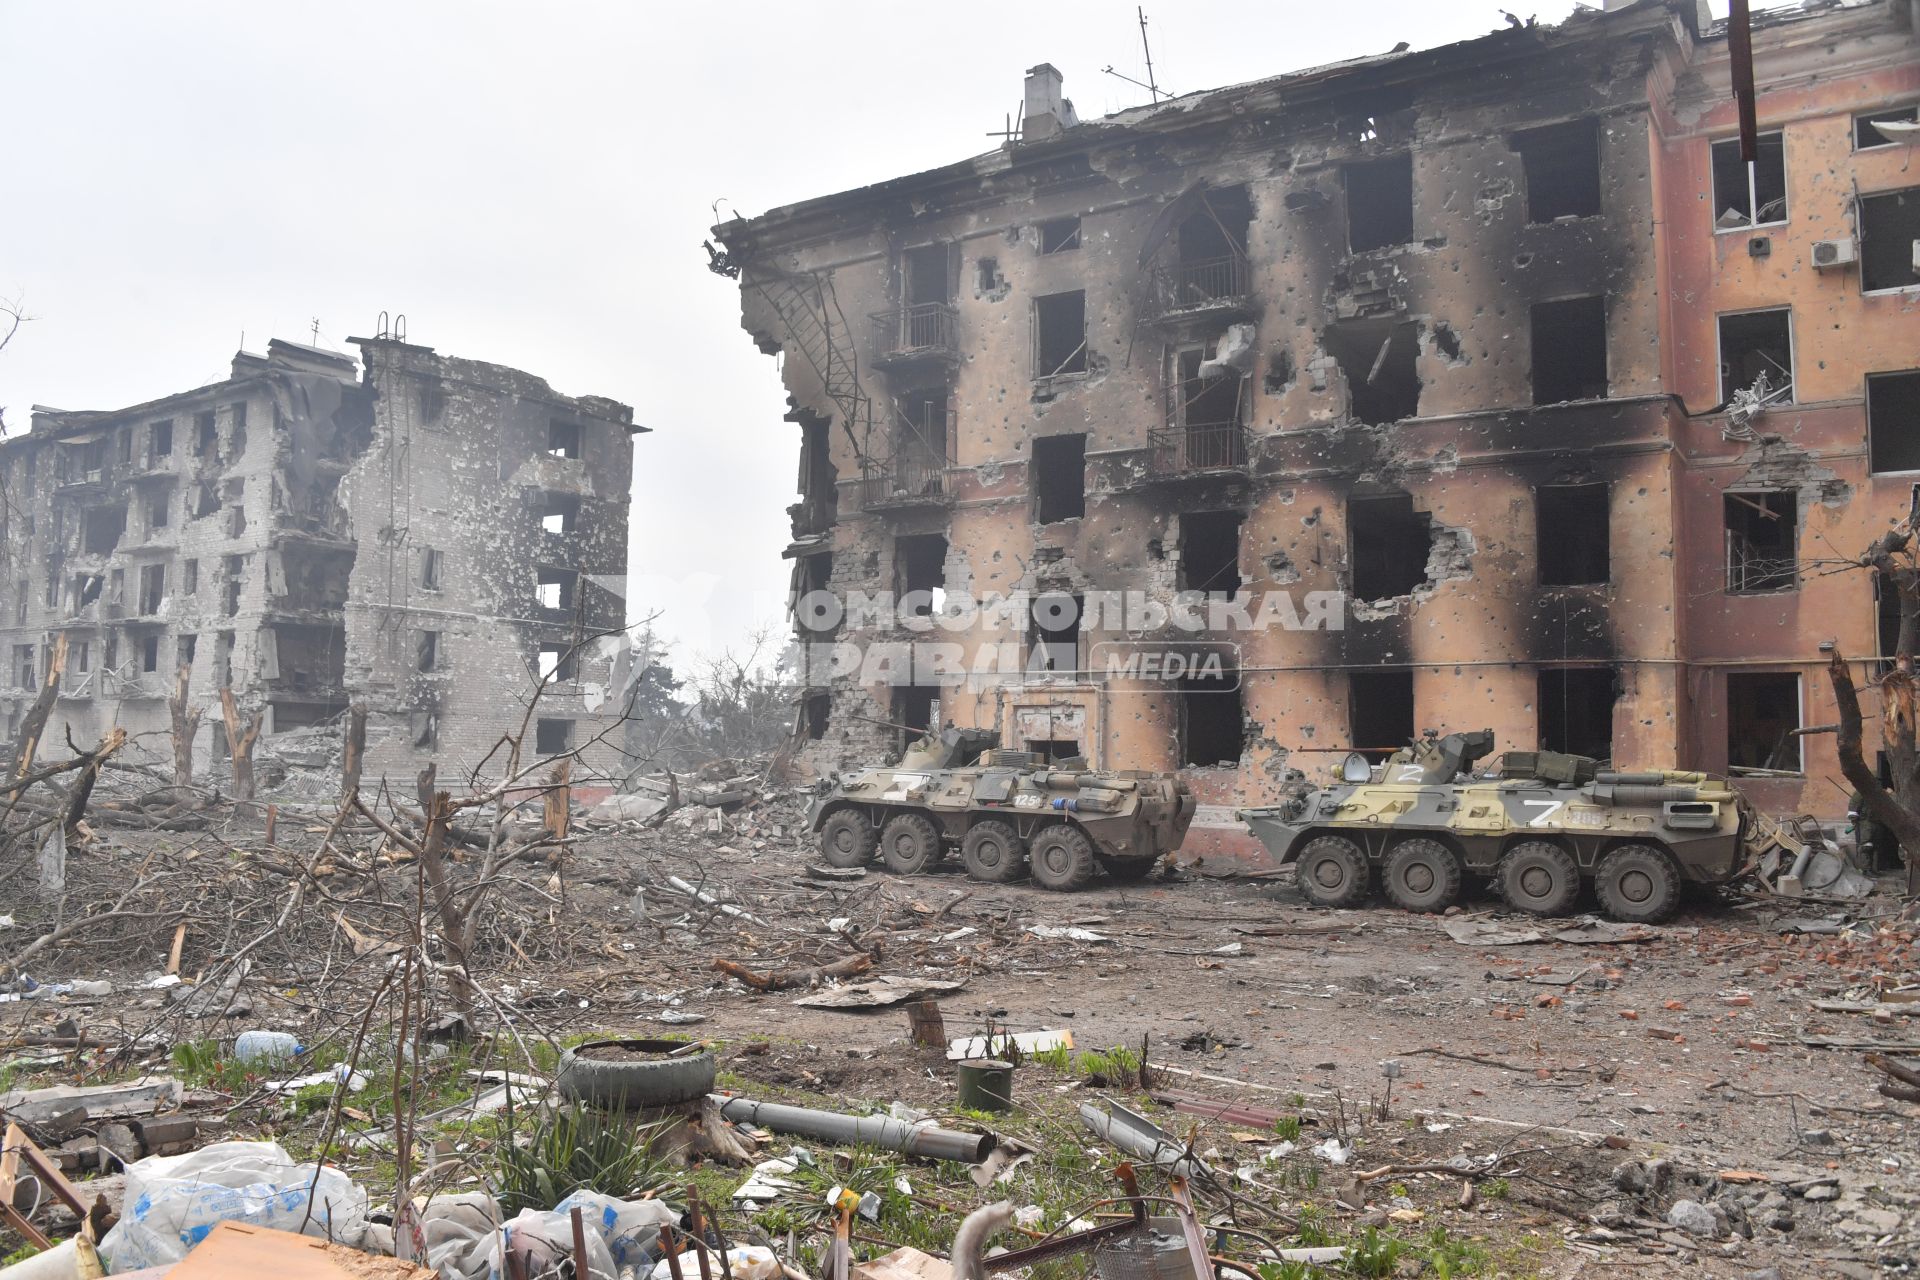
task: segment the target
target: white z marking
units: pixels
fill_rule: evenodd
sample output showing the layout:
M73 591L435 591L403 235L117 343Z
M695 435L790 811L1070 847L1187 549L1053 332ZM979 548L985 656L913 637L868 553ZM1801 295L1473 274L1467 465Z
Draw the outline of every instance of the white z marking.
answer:
M1421 781L1424 773L1424 767L1417 764L1404 764L1399 767L1400 773L1396 781L1400 783L1417 783Z
M1540 808L1544 810L1527 823L1530 827L1542 827L1565 805L1565 801L1559 800L1540 800L1526 799L1521 802L1526 806Z

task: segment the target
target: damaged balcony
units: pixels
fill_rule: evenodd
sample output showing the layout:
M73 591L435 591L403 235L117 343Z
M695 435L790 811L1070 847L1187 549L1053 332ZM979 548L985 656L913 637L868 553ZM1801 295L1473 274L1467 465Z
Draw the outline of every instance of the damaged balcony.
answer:
M946 470L954 464L950 454L925 445L900 450L890 459L870 459L863 463L859 494L861 510L871 512L950 506L953 500Z
M946 302L924 302L872 315L874 345L872 363L876 368L897 369L926 364L956 365L959 359L956 338L956 308Z
M1238 252L1203 260L1170 262L1155 268L1149 275L1145 318L1153 324L1238 318L1254 311L1249 261Z
M1171 426L1149 432L1149 479L1163 481L1220 473L1245 473L1249 466L1247 432L1237 421L1212 423L1197 422L1186 426Z
M1223 338L1185 344L1168 350L1168 381L1164 426L1149 431L1148 479L1163 482L1187 477L1247 472L1250 453L1245 426L1246 380L1239 364L1247 346ZM1247 333L1248 326L1235 326L1228 334Z

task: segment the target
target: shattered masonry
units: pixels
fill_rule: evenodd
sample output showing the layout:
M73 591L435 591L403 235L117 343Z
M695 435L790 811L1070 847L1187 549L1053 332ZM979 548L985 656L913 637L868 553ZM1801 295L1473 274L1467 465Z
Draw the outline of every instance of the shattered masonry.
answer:
M1422 729L1493 727L1501 743L1609 755L1630 766L1733 770L1763 810L1843 813L1831 739L1788 731L1832 721L1820 644L1865 658L1884 650L1873 582L1862 573L1813 573L1804 562L1862 546L1908 507L1920 466L1919 277L1905 255L1920 226L1911 137L1872 120L1914 120L1920 52L1907 0L1812 5L1755 17L1761 147L1751 178L1739 159L1725 29L1683 0L1639 0L1434 49L1369 57L1078 122L1050 65L1028 73L1024 137L977 158L716 227L740 283L744 327L782 366L801 438L801 501L792 508L795 589L968 591L1349 591L1346 629L1244 634L1236 681L1131 687L1088 670L1092 647L1121 633L1068 635L1064 669L1010 690L820 683L799 708L811 760L824 766L871 756L896 740L877 720L995 726L1016 746L1085 753L1095 767L1184 768L1204 802L1190 848L1244 851L1223 806L1274 800L1286 768L1325 765L1302 747L1387 747ZM1760 413L1726 411L1766 373ZM905 640L907 630L842 630L835 640Z
M118 412L69 412L36 406L30 434L0 442L4 560L0 583L0 714L10 740L44 673L55 635L67 636L67 663L48 739L90 742L120 724L151 763L171 763L169 699L182 666L189 672L188 703L209 709L194 740L196 774L227 752L218 691L230 683L244 719L265 709L258 755L263 785L281 771L337 787L342 715L352 703L368 710L365 774L408 780L431 761L471 768L519 725L539 673L559 666L533 726L542 755L585 745L617 724L617 644L587 638L622 627L633 433L631 409L601 397L563 397L535 376L384 337L356 340L361 357L275 340L264 356L240 352L227 380ZM581 780L622 774L614 749L589 747L574 773Z

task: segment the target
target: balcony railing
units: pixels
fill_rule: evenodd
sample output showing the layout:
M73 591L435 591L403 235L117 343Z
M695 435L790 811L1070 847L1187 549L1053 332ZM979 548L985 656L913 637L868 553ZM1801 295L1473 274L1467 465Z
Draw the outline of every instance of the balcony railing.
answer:
M946 472L952 461L930 449L914 448L900 452L890 460L876 460L863 467L860 495L862 508L866 510L920 506L946 505L951 499Z
M1152 275L1152 311L1156 317L1244 308L1251 292L1249 263L1245 256L1236 255L1190 262L1167 263L1155 269Z
M1156 430L1149 432L1151 472L1158 477L1172 477L1201 472L1245 469L1248 465L1248 452L1245 428L1237 423L1199 423Z
M925 303L873 314L871 318L874 328L874 363L879 366L905 364L925 360L957 360L955 308L946 303Z

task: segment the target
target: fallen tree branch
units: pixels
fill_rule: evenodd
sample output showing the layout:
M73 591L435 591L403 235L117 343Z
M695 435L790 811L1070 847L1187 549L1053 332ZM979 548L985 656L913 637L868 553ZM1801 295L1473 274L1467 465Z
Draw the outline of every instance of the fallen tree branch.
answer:
M765 974L756 974L736 962L719 957L713 958L712 967L761 992L769 992L816 986L825 979L855 976L872 969L873 959L861 953L826 965L802 969L781 970Z
M1875 1052L1869 1052L1863 1056L1867 1064L1874 1067L1902 1084L1920 1089L1920 1071L1896 1062L1886 1055Z

